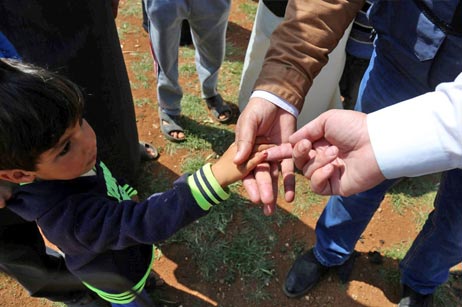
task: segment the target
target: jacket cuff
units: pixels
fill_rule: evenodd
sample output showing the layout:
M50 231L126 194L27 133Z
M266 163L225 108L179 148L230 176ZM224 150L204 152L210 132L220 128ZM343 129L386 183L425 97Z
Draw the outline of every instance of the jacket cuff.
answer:
M197 203L203 210L208 211L212 206L216 205L225 200L229 198L230 194L229 192L222 188L214 176L211 169L211 165L209 162L193 174L188 177L187 181L190 188L193 196Z

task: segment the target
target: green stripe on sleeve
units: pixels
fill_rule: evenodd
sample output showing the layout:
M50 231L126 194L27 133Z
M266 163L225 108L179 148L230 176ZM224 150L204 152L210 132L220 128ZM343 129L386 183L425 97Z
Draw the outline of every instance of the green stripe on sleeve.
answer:
M212 172L210 162L200 169L193 174L188 177L187 181L192 193L194 198L198 204L202 209L207 211L213 206L220 203L220 202L229 198L230 194L221 187L214 176Z
M210 163L207 163L202 169L208 181L212 186L214 192L216 192L221 199L224 200L228 199L230 197L230 193L221 187L212 172Z

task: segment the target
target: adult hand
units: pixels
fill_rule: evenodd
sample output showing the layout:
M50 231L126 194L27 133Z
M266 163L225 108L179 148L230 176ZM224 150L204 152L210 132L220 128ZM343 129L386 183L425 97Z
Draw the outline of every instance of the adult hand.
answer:
M267 160L276 161L292 157L297 168L301 170L304 176L311 180L311 187L314 192L324 195L339 195L346 196L366 190L376 185L385 179L378 166L370 141L367 128L366 115L358 112L341 110L331 110L322 114L288 138L290 142L267 150Z
M300 129L289 138L289 142L293 145L293 158L297 167L302 170L304 175L311 180L311 187L314 192L324 195L337 195L348 196L368 189L373 187L385 179L377 163L369 137L367 126L366 114L354 111L340 110L331 110L324 113Z
M269 143L278 144L287 142L289 136L295 131L296 123L296 118L289 113L270 102L261 98L252 98L240 116L236 126L236 136L235 141L237 145L237 153L234 159L234 163L239 165L248 160L252 151L257 136L262 136L266 137ZM280 162L266 163L262 163L256 167L257 168L242 181L251 201L255 203L263 203L265 216L274 213L278 190L277 182L278 184L279 164L282 172L285 194L285 199L290 202L294 199L295 179L293 172L294 168L293 163L291 159L285 159Z

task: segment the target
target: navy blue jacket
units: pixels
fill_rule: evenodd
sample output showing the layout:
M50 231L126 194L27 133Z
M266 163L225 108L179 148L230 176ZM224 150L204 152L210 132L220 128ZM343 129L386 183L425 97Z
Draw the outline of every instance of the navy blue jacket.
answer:
M200 175L205 167L189 177L183 176L174 182L173 188L165 192L151 195L147 200L139 203L130 200L122 185L114 179L103 163L98 163L95 169L96 175L81 177L71 180L39 181L21 186L14 194L13 199L8 202L8 208L27 220L37 222L47 239L58 247L65 255L66 264L71 272L94 287L110 291L107 280L101 282L88 277L106 273L112 273L129 279L135 285L149 268L152 257L152 244L166 239L183 227L207 213L208 208L217 203L208 203L205 207L200 204L201 200L196 201L190 178Z

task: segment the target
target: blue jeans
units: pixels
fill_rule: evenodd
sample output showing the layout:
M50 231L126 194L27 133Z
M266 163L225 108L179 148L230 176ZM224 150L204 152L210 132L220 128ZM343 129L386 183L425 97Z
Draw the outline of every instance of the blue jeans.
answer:
M370 10L370 19L377 33L374 52L369 66L361 83L356 110L369 113L399 102L433 90L438 83L453 81L462 70L462 62L460 58L462 51L462 37L448 36L435 26L418 10L413 1L377 1ZM434 209L406 256L400 264L402 282L418 292L424 294L433 293L436 287L446 281L451 267L462 260L462 171L457 169L443 173L439 190L434 203ZM344 263L351 254L357 241L383 199L386 192L398 180L387 180L379 185L365 192L348 197L333 196L329 200L316 226L316 242L314 252L318 260L327 267ZM455 9L457 1L447 1L438 6L440 16L453 16L447 12Z

